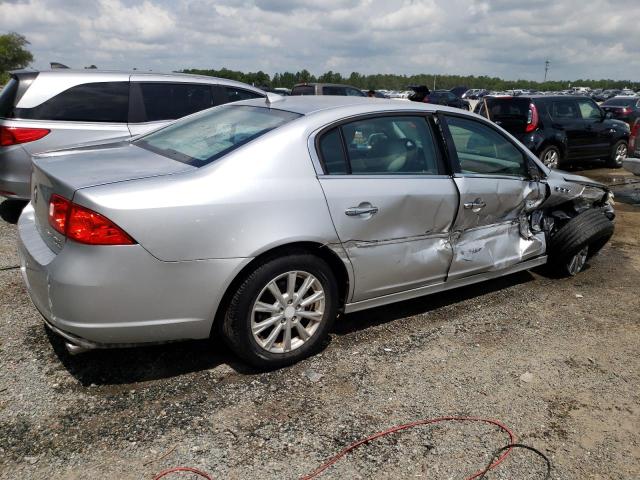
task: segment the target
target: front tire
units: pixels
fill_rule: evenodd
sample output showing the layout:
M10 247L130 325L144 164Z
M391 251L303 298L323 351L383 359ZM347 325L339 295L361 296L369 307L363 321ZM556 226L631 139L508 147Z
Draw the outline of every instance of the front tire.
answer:
M222 326L224 338L235 353L249 363L261 369L272 369L292 364L315 353L326 338L337 314L338 302L338 289L334 274L325 261L311 254L302 252L261 262L242 282L230 301Z
M550 236L548 244L549 265L558 272L565 275L574 276L583 269L588 259L597 253L607 242L614 233L614 223L607 218L602 210L594 208L583 212L570 220Z
M611 168L621 168L624 160L627 156L628 150L628 145L626 140L620 140L615 143L612 149L610 157L606 165Z

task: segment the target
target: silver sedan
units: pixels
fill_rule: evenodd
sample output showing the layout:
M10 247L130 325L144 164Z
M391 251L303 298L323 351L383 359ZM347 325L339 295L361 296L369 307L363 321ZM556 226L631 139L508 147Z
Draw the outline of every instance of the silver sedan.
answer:
M227 105L200 112L135 140L40 155L34 158L31 202L18 221L23 275L32 300L51 329L66 339L70 352L222 335L236 353L250 363L267 369L286 365L312 354L322 344L338 315L450 289L546 264L574 276L614 233L611 195L605 187L582 177L548 169L508 133L479 116L443 106L349 97L271 97Z

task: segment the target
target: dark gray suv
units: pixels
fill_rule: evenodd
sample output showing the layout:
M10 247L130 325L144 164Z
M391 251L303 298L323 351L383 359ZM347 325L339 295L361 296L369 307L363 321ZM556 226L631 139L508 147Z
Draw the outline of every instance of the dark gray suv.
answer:
M143 134L165 125L174 120L210 107L230 102L266 96L263 91L243 83L207 76L129 72L113 72L90 70L76 71L65 69L46 71L22 71L12 72L11 78L0 94L0 196L19 199L30 199L31 155L45 151L64 148L81 143L107 141Z

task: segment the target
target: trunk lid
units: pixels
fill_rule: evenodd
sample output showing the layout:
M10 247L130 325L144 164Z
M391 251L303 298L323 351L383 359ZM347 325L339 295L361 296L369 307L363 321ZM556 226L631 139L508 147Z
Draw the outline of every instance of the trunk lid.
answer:
M78 189L94 186L185 172L195 170L196 168L140 148L127 142L121 142L88 146L71 150L63 150L33 156L31 187L31 200L35 213L36 225L44 241L56 253L60 251L64 245L65 237L54 230L49 223L49 198L55 193L71 200Z
M531 100L529 98L517 97L499 97L489 98L485 97L486 105L488 113L488 118L498 125L517 137L525 134L529 118Z

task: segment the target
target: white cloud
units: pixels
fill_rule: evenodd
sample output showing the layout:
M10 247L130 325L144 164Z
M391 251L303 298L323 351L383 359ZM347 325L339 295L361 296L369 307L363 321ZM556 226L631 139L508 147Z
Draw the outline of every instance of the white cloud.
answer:
M318 74L330 69L348 75L352 70L364 73L441 73L487 75L508 78L542 79L545 58L551 61L550 79L601 78L638 79L640 74L640 9L634 0L486 0L322 0L110 0L14 0L0 4L0 30L20 32L30 39L36 68L45 68L51 60L77 67L95 64L102 68L141 68L167 71L192 67L233 69L270 72L307 69Z

